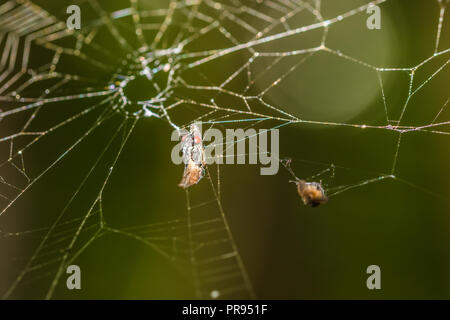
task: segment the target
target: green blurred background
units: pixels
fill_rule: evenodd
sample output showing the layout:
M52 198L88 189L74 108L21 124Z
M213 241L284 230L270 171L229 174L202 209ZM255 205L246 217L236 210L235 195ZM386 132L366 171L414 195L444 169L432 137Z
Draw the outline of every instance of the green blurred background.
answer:
M303 206L287 171L282 168L276 176L261 176L256 165L224 165L220 167L222 204L233 235L258 298L267 299L450 299L450 168L449 135L418 132L403 133L395 173L398 179L389 179L355 188L332 197L328 204L313 209ZM171 163L170 156L174 142L170 141L171 127L163 119L147 118L139 121L121 153L102 197L103 213L107 224L117 229L177 219L187 219L186 195L177 185L184 169ZM381 126L387 124L377 73L359 64L325 52L320 52L307 60L266 96L270 103L302 119L318 121ZM67 291L63 275L54 297L65 299L171 299L195 298L191 270L178 270L175 265L141 242L115 234L106 234L89 245L74 262L82 268L82 290ZM367 129L327 125L293 124L280 129L280 158L292 158L292 166L298 177L307 178L334 164L337 168L334 177L321 177L327 188L359 183L391 172L399 134L393 130ZM328 47L375 66L390 67L412 67L433 55L439 12L437 1L420 0L406 1L390 0L382 5L382 30L368 30L365 26L366 14L362 13L331 26L326 43ZM100 127L37 182L29 192L0 218L1 230L11 232L45 227L52 224L123 119L119 114ZM450 78L447 65L410 100L402 124L417 127L430 123L448 98ZM46 168L91 125L99 113L93 113L66 126L34 148L26 160L33 177ZM28 257L37 240L19 237L0 240L0 293L7 289L25 261L15 257ZM64 216L68 220L84 216L96 196L120 144L116 140ZM381 72L390 118L397 118L408 94L409 75L405 72ZM11 297L42 298L53 277L31 277ZM322 1L321 12L326 19L360 6L366 1L329 1ZM272 49L306 48L316 46L322 30L309 32L287 43L274 43ZM220 62L209 70L200 69L212 78L218 73L236 69L248 59L241 55ZM417 71L415 87L429 77L448 60L448 52ZM59 108L61 104L53 104L37 125L47 128L67 117ZM381 268L381 290L368 290L366 268L373 263ZM207 179L192 188L192 198L209 200ZM63 16L63 2L35 1L55 15ZM93 104L92 100L82 99L62 104L73 112L78 112ZM439 50L449 48L449 22L446 16ZM126 7L123 1L98 1L109 12ZM178 123L187 124L194 118L187 107L185 113L174 116ZM223 48L218 39L198 40L199 46ZM164 7L166 1L139 1L144 8ZM96 74L93 89L115 77ZM81 74L86 65L70 60L60 62L61 67L74 63ZM450 114L446 108L437 122L448 122ZM297 24L306 25L315 22L307 16ZM14 120L3 119L1 125L14 127ZM83 23L97 16L83 15ZM290 58L284 61L286 68L294 64ZM42 63L37 53L33 57L36 64ZM229 128L236 128L241 124L231 123ZM277 68L278 76L287 72ZM111 48L110 55L120 54ZM55 119L53 111L61 114Z

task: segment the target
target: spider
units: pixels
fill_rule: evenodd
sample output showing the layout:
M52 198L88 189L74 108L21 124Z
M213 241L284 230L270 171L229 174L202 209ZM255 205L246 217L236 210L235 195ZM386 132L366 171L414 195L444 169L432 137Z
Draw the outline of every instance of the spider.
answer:
M295 182L297 186L297 191L301 198L304 204L311 207L315 207L321 204L324 204L328 202L328 198L325 193L325 191L320 183L314 182L307 182L300 179Z
M295 183L297 187L297 191L303 202L306 206L313 207L319 206L320 204L324 204L328 202L328 198L323 187L321 183L315 182L308 182L297 177L296 176L290 166L291 161L289 158L284 165L291 174L295 179L295 181L289 181Z
M190 126L190 132L183 136L181 141L182 145L181 145L185 167L182 179L179 186L185 189L199 182L203 178L205 169L205 158L204 149L202 141L200 129L195 123Z

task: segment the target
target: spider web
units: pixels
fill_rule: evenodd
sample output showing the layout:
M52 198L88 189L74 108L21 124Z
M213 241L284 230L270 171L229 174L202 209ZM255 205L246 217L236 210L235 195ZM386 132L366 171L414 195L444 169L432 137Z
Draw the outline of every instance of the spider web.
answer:
M224 209L221 189L223 165L208 166L205 181L187 190L185 200L176 195L178 202L185 201L184 210L174 210L167 218L156 216L159 221L130 223L114 223L113 198L119 196L120 182L112 182L117 171L124 172L131 138L142 134L141 124L164 125L162 131L186 129L193 121L201 123L204 127L282 129L282 135L288 127L347 128L359 133L390 134L394 142L385 170L341 166L339 160L331 157L327 160L294 156L293 168L301 163L310 170L313 179L332 177L326 189L330 199L347 191L387 179L402 183L446 201L450 198L397 175L402 138L414 132L446 138L449 134L448 92L444 92L429 108L414 105L415 97L439 81L448 81L449 48L445 48L446 10L448 1L431 1L426 5L436 11L433 45L426 57L406 68L403 60L398 67L383 67L387 57L363 58L337 47L343 39L333 40L333 29L358 19L361 30L365 30L366 10L371 5L385 6L396 1L350 1L339 4L330 1L282 0L246 1L242 0L104 1L94 0L78 1L82 14L82 27L80 31L67 29L65 8L73 3L44 4L39 1L13 0L0 4L0 98L1 104L0 235L3 282L1 287L3 298L30 296L34 298L54 298L65 288L66 267L75 263L92 247L110 236L131 239L162 256L192 283L192 298L256 298L256 294ZM364 79L374 79L377 87L355 103L357 110L343 108L344 102L337 101L333 109L316 108L305 94L306 103L294 99L293 78L309 65L317 67L316 56L335 58ZM137 79L150 81L152 95L138 102L131 99L127 88ZM393 81L406 88L405 101L389 101ZM130 208L126 215L141 215L138 202L124 201ZM160 144L151 147L156 158L168 148ZM374 111L366 118L358 117L366 108ZM173 193L177 180L167 179ZM156 159L147 171L158 171ZM413 117L420 113L421 121Z

